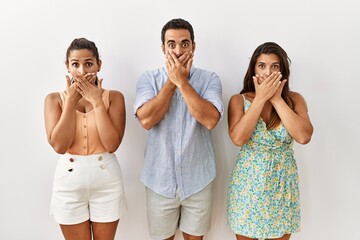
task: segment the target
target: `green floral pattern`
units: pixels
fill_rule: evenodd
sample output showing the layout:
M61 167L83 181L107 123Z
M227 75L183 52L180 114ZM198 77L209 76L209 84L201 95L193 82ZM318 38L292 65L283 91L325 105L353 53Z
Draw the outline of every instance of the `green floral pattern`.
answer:
M227 203L227 211L228 221L231 228L236 234L258 239L275 238L279 238L285 234L292 233L299 231L300 225L300 214L298 180L297 167L292 148L293 143L293 139L281 123L276 129L267 130L265 122L260 118L252 135L247 144L241 147L237 157L235 165L230 178ZM248 100L244 100L244 110L247 111L251 104Z

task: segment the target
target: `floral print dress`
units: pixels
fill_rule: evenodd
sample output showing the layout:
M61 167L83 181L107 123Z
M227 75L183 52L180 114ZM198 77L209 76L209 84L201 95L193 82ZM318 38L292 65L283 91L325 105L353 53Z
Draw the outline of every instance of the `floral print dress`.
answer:
M231 228L236 234L244 236L263 240L267 238L278 238L286 234L293 233L299 231L300 225L300 214L298 180L297 167L292 148L293 140L281 122L277 128L269 130L266 127L266 123L260 118L252 135L248 142L240 148L233 171L230 177L227 204L227 215L229 224ZM249 108L251 103L243 97L244 99L244 109L245 113Z

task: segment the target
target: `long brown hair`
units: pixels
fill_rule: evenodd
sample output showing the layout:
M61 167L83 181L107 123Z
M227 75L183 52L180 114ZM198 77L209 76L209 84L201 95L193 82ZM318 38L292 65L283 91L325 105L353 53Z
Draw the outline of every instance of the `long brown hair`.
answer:
M291 61L286 52L277 44L273 42L266 42L256 48L250 60L248 68L246 74L244 78L243 87L242 91L239 93L255 92L255 88L253 80L253 76L255 76L255 65L258 57L262 54L275 54L279 57L280 61L280 71L282 75L282 79L288 79L284 86L281 95L282 97L289 107L293 109L294 104L290 97L291 92L289 88L290 66ZM281 120L274 108L272 108L271 112L270 121L266 129L274 129L280 124Z

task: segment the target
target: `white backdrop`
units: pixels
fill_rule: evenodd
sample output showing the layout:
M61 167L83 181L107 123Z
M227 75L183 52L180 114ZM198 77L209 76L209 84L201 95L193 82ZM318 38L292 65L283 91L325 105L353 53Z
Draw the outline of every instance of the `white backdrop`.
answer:
M66 48L75 37L85 37L96 42L104 64L99 76L104 78L104 87L121 91L126 98L127 116L126 130L123 142L117 152L122 169L129 208L119 225L116 239L142 240L148 239L144 187L139 181L147 133L132 116L136 80L142 72L162 66L164 62L160 47L160 30L169 19L180 17L189 21L194 27L197 46L194 64L198 67L217 72L223 83L223 100L226 110L231 96L241 90L243 78L251 54L258 45L266 41L275 41L287 51L292 61L290 84L292 90L300 92L307 101L310 115L315 129L312 141L306 146L295 144L295 155L299 166L302 216L301 232L293 235L294 240L360 239L358 232L360 225L360 163L356 152L360 146L358 138L360 131L359 83L360 27L359 7L355 0L331 1L290 0L226 1L207 0L189 1L150 1L142 0L120 1L91 1L3 0L0 4L0 66L1 70L0 115L0 240L47 240L62 239L60 229L48 212L53 176L58 156L47 143L43 117L43 105L46 94L64 89L66 70L64 64ZM231 142L227 132L227 110L224 117L213 132L217 161L217 176L215 183L212 229L205 239L235 239L227 223L225 214L227 183L238 149Z

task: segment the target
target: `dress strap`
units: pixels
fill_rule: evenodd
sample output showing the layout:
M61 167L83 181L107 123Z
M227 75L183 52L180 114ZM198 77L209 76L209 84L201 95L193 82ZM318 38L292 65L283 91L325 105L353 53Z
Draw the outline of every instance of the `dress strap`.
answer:
M245 96L243 94L239 94L243 97L244 102L246 100Z

